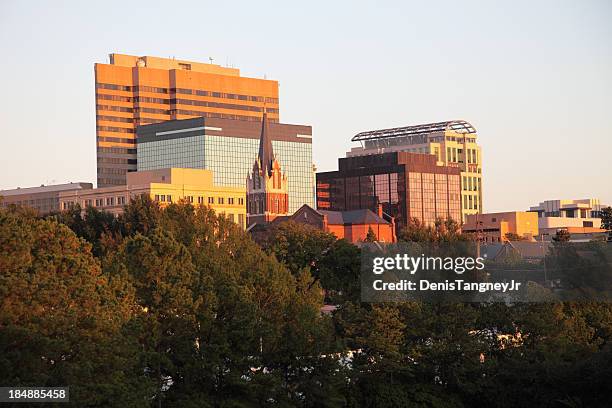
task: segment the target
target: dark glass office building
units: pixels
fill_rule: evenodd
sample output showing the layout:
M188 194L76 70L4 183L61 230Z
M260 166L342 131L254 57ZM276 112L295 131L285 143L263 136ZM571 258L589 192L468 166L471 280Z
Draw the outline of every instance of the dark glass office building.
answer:
M409 219L416 218L428 225L433 225L437 218L451 218L461 223L461 205L460 168L438 165L434 155L402 152L395 152L374 155L339 158L339 171L317 173L316 181L317 208L323 210L334 210L341 211L359 209L369 209L375 211L380 203L384 212L394 217L399 228L404 227Z

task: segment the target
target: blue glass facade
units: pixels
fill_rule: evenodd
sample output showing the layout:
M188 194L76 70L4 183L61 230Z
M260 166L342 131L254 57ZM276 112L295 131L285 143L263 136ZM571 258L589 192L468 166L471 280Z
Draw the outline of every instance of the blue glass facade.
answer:
M258 152L259 140L254 137L240 137L236 135L211 135L202 127L199 135L191 135L195 132L187 132L186 136L159 138L151 137L138 143L137 156L138 170L148 170L175 167L208 169L213 171L215 184L222 186L245 187L247 176L251 171ZM312 146L309 135L298 135L293 137L301 141L281 140L272 140L273 149L276 156L288 178L289 212L293 213L305 203L314 208L314 175L312 165ZM171 132L157 132L166 134Z

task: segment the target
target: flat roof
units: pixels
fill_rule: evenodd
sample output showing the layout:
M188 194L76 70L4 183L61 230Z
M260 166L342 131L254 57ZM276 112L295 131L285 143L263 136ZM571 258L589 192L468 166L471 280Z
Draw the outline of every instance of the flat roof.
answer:
M93 189L93 183L79 182L74 183L67 183L63 184L33 187L20 188L5 190L0 190L0 196L13 196L27 194L46 193L68 191L72 190L76 190Z
M468 122L464 120L451 120L447 121L425 124L377 130L363 132L359 133L352 138L351 141L358 141L377 140L391 138L414 135L428 134L436 132L442 132L450 130L459 133L471 134L476 133L476 129Z
M186 119L171 120L153 124L138 126L136 131L138 144L158 141L205 135L259 139L261 134L261 121L249 121L229 119L198 117ZM312 144L312 127L307 125L298 125L268 122L271 139L275 141L286 141Z

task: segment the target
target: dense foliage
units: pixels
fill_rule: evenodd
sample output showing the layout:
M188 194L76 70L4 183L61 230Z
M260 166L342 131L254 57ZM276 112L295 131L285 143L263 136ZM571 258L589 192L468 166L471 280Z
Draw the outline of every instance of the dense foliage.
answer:
M42 219L27 211L15 208L0 212L0 386L71 386L71 405L95 407L264 407L579 407L608 406L612 396L612 306L600 303L520 304L368 304L359 302L360 249L330 234L290 222L275 226L262 249L233 223L207 208L181 203L162 209L145 197L133 200L118 219L90 208L82 214L79 208ZM429 229L414 223L400 235L401 239L431 242L451 242L463 239L456 224L447 220ZM324 302L338 306L333 313L320 313Z

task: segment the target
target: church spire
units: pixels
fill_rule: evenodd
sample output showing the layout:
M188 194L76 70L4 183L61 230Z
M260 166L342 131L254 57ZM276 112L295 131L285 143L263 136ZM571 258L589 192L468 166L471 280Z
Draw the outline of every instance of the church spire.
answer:
M262 125L259 146L259 152L258 157L261 167L262 174L266 170L269 176L270 176L272 172L272 165L274 158L274 154L272 146L267 117L267 112L264 106L264 110L262 120Z

